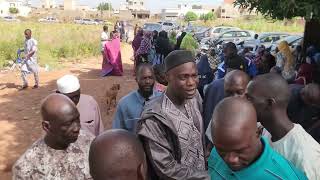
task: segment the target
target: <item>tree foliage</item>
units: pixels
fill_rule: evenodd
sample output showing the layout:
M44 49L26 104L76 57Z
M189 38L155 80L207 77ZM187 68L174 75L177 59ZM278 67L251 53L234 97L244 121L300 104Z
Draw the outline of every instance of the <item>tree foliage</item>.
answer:
M103 11L112 10L112 7L110 3L107 3L103 2L99 4L97 8L99 11Z
M18 14L19 12L19 10L17 8L11 7L10 6L9 11L11 14Z
M196 21L198 18L197 14L193 13L195 12L190 11L186 13L185 17L185 21L189 22L192 21Z
M214 13L213 12L209 12L206 14L202 14L199 19L204 21L208 21L216 19L216 17Z
M320 19L320 1L318 0L236 0L234 4L239 7L245 9L249 9L250 11L254 11L259 12L265 16L267 17L271 17L273 19L281 19L279 20L287 19L291 19L295 17L303 17L307 19Z

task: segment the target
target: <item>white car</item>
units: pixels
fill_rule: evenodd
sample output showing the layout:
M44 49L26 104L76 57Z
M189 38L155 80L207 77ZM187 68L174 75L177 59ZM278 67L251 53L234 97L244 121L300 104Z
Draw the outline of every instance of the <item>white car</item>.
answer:
M45 17L47 18L42 18L38 20L39 22L48 23L57 23L60 21L56 18L52 17Z
M82 24L87 25L99 25L99 23L91 19L82 19Z
M240 30L240 28L228 26L217 26L213 28L212 28L209 34L210 37L217 37L221 34L227 31L234 30Z
M5 21L12 22L21 22L19 21L21 20L14 17L10 16L7 16L3 17L4 22Z
M179 27L178 26L176 23L172 22L168 22L164 21L166 22L157 22L162 26L162 30L168 31L175 30Z
M82 19L80 18L75 18L74 21L74 23L78 24L82 24Z

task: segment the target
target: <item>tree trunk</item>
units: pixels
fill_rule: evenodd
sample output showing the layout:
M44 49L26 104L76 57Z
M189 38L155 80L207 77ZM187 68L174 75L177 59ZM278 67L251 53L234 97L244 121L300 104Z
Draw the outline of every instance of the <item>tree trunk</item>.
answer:
M316 47L319 51L320 49L320 31L319 33L320 25L320 19L312 19L307 21L306 20L304 36L303 55L304 59L306 56L306 51L308 47L312 45ZM314 82L320 84L320 71L319 66L314 73Z
M319 33L320 25L320 20L312 19L311 20L307 20L305 26L304 36L303 51L306 56L306 49L310 46L312 45L319 49L320 49L320 31Z

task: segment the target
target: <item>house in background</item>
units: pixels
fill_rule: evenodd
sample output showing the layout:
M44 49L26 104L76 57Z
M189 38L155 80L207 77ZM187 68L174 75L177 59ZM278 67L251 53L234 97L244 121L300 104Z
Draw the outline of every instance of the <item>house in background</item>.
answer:
M31 8L27 1L23 0L0 0L0 15L1 17L8 16L21 16L25 17L28 16L31 11ZM11 8L15 8L18 9L18 13L16 14L11 14L9 9Z
M183 18L186 14L187 12L191 11L198 15L199 16L203 14L207 14L209 12L214 12L214 8L212 7L200 5L194 5L183 3L185 4L180 4L175 8L168 8L162 9L161 14L161 18L164 19L171 20L175 20L179 18Z
M217 14L219 18L236 18L247 15L251 15L250 14L247 10L239 8L240 7L234 6L234 4L235 0L224 0L223 4L216 10Z
M41 0L41 7L44 8L48 9L57 8L58 6L56 2L54 1L56 0Z
M149 10L145 8L145 0L126 0L126 2L121 4L120 7L119 11L120 15L121 13L126 14L129 10L131 13L132 17L136 18L141 19L149 18L150 16L150 12Z

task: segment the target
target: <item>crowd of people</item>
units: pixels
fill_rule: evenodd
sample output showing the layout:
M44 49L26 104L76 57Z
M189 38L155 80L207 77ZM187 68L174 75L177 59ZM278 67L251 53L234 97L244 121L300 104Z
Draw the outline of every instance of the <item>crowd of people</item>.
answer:
M71 179L120 180L124 179L141 180L160 180L179 179L183 180L230 179L261 179L320 180L320 87L317 74L320 64L320 55L314 47L308 48L306 60L301 59L299 49L292 53L287 42L281 42L275 55L271 54L262 45L253 53L246 50L239 52L235 44L230 42L223 46L222 61L217 59L215 54L206 54L197 61L194 52L182 48L181 43L187 33L183 33L178 37L175 46L170 45L167 32L148 32L138 29L133 44L135 66L135 78L138 88L119 100L113 120L111 130L105 130L101 121L99 106L91 96L81 94L79 79L72 75L66 75L57 80L57 92L49 95L43 101L41 105L42 127L46 134L35 142L17 161L13 167L13 179ZM117 31L113 31L109 39L104 33L103 50L103 64L108 63L108 67L103 68L104 75L121 75L123 72L121 63L120 38Z

